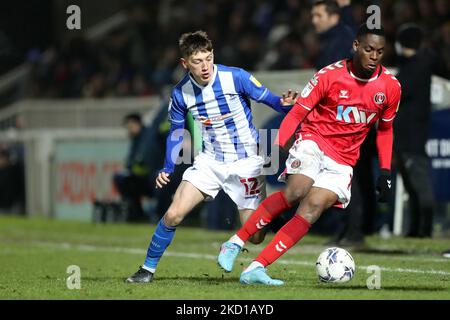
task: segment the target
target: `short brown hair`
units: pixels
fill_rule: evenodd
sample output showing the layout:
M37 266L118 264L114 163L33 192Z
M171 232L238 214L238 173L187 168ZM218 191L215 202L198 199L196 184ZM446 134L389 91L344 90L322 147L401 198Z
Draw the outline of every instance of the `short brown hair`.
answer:
M211 40L208 37L207 33L203 31L194 31L196 32L186 33L182 34L179 40L179 48L181 52L182 57L186 58L193 54L197 52L212 51L213 48Z

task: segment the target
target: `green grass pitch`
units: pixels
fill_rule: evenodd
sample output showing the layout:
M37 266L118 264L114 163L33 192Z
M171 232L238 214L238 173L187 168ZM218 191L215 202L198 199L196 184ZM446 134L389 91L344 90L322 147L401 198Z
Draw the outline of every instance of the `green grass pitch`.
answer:
M441 258L440 252L450 246L450 239L406 239L393 237L385 241L376 236L368 237L366 251L351 251L357 266L355 277L349 282L342 284L328 284L319 282L315 273L315 261L320 252L327 247L323 245L327 238L311 235L307 236L269 268L269 275L285 280L283 287L247 286L238 283L240 272L263 247L252 245L247 246L248 252L241 253L234 271L225 275L217 266L216 257L220 244L230 236L231 232L217 232L198 228L180 227L177 231L175 238L159 265L153 284L124 284L124 279L135 271L143 263L147 246L156 225L96 225L88 223L7 217L0 217L0 299L175 299L180 300L203 299L270 299L302 299L450 299L450 259ZM67 289L67 268L72 264L80 267L81 289ZM371 264L381 267L381 289L368 290L366 283L371 274L366 271ZM268 235L265 245L272 235Z

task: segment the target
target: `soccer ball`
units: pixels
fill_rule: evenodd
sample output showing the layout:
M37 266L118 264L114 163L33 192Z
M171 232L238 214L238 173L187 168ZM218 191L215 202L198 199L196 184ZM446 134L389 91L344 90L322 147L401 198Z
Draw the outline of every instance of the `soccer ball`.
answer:
M324 250L319 256L316 263L316 268L317 274L320 280L324 282L330 282L341 283L346 282L352 279L354 275L355 271L355 264L353 258L348 251L344 249L336 247L332 247Z

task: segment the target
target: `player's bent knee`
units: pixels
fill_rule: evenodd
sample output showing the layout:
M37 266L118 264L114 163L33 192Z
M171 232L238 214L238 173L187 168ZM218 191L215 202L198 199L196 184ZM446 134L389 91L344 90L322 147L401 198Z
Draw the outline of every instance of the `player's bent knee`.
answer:
M286 188L283 192L286 199L289 203L291 205L293 205L299 202L304 196L303 192L304 191L293 188Z
M175 226L179 225L182 221L184 217L180 214L179 213L177 210L169 209L166 213L164 217L164 221L167 226Z

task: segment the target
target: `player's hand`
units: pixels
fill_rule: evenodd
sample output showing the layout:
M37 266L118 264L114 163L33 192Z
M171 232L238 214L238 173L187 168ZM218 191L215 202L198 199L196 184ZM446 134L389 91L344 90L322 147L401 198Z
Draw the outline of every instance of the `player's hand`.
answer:
M380 202L388 202L390 199L392 183L390 171L385 169L381 169L381 173L377 180L376 189L377 200Z
M280 100L281 105L284 106L291 106L295 104L298 95L298 91L294 91L296 92L294 94L290 88L286 94L285 91L282 95L282 97Z
M159 172L159 173L156 179L156 188L162 188L170 182L170 181L169 177L170 173L163 172Z

